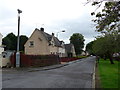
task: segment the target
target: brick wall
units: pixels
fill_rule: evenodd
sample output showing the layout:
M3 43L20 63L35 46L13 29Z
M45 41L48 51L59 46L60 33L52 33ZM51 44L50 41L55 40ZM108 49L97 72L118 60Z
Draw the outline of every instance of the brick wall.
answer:
M78 59L79 59L81 58L71 57L73 58L65 57L61 57L60 60L60 62L67 62L74 61Z
M60 62L59 57L56 55L30 55L20 54L20 66L23 67L36 66L46 66L55 64L59 64ZM15 58L16 56L14 55L16 54L12 55L10 60L11 62L11 64L14 68L15 66L15 62L16 64Z

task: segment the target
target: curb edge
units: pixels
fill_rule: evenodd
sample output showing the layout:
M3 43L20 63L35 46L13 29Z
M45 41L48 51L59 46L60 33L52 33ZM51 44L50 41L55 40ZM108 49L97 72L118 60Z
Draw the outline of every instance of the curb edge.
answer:
M95 88L95 71L96 63L96 59L95 62L93 73L92 84L92 88Z

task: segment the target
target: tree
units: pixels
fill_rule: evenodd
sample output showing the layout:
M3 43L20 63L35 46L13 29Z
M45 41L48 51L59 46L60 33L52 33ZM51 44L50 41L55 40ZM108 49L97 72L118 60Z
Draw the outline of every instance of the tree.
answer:
M120 33L119 36L118 34L116 38L115 36L116 44L116 52L119 52L120 54Z
M94 41L89 42L86 46L86 50L90 55L94 55L93 48L92 49Z
M70 43L72 43L74 45L76 54L77 55L81 54L82 50L84 46L84 40L85 42L84 37L82 34L78 33L74 33L70 38Z
M24 45L28 39L28 37L24 35L21 35L20 38L20 51L24 51Z
M95 12L92 12L91 15L95 15L96 16L96 19L92 20L96 23L96 31L100 32L104 34L106 34L119 33L120 31L120 22L119 24L120 16L119 18L120 14L119 12L120 6L120 1L115 1L117 2L105 2L104 8L103 8L101 12L97 12L96 15ZM93 2L92 4L93 6L97 6L100 7L104 1L105 0L98 2Z
M95 16L95 19L93 20L92 21L96 23L96 30L97 32L101 32L102 36L99 38L97 38L97 39L93 45L94 51L95 53L101 55L101 56L105 55L104 56L109 58L111 62L111 64L113 64L112 57L113 53L120 52L119 46L120 42L119 44L120 38L119 40L120 30L120 25L119 21L120 19L119 15L120 16L119 12L120 6L120 1L112 2L101 0L100 2L93 2L92 5L94 6L98 6L99 9L103 3L104 4L104 8L102 8L102 11L95 13L97 12L93 12L90 14Z
M15 50L16 52L17 48L17 35L16 37L13 33L9 33L6 37L3 38L2 43L2 44L6 46L5 49L6 50ZM24 45L25 43L28 39L28 37L24 35L21 35L20 38L20 51L24 51Z
M109 58L112 65L113 63L114 65L113 58L112 60L113 55L116 51L117 47L116 48L116 43L114 42L116 42L113 36L111 35L106 35L108 36L101 37L96 39L93 44L93 50L95 54L103 58Z
M17 38L13 33L9 33L6 37L4 37L2 41L3 41L2 44L5 45L6 45L5 50L16 50L17 46Z

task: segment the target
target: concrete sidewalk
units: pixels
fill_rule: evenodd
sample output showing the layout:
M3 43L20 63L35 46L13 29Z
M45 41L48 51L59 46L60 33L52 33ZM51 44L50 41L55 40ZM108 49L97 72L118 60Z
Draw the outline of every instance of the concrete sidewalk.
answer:
M42 67L32 68L28 68L31 69L27 71L29 72L40 71L53 69L59 68L70 64L68 63L64 63L66 64L60 64L48 66Z
M63 63L65 64L60 64L48 66L42 67L27 67L13 68L1 68L0 71L4 73L5 72L23 72L21 71L25 72L29 72L40 71L54 69L59 68L70 64L68 63Z
M59 68L65 66L69 65L70 64L78 62L82 60L83 59L79 59L77 60L68 62L64 62L61 64L54 65L42 67L34 68L30 68L32 69L28 70L29 72L38 71L48 70L53 69Z

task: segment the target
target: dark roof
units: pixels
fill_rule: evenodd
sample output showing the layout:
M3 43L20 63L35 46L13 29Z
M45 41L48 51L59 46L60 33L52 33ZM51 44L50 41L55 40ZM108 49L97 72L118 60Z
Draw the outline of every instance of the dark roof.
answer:
M65 48L67 52L71 52L72 50L72 48L73 44L65 44Z
M53 36L45 32L42 32L48 41L51 41L52 37Z
M65 43L62 41L60 41L60 44Z
M55 46L61 46L61 43L58 39L58 38L45 32L43 31L41 31L42 33L48 41L49 42L50 42L52 38L53 38L55 42Z
M53 38L55 42L56 47L57 46L61 46L61 44L57 37L53 37Z

